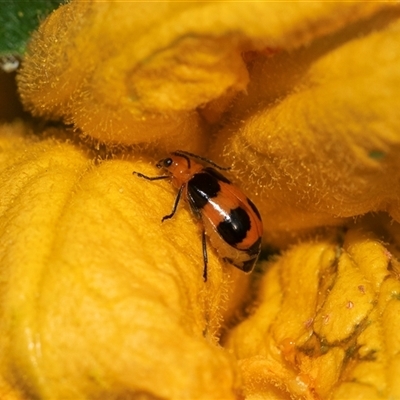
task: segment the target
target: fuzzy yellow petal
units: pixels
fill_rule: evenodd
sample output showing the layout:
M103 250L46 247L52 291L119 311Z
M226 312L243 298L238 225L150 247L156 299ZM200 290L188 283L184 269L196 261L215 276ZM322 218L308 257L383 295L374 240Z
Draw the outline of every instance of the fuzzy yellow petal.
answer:
M399 103L400 71L397 67L400 62L400 23L396 14L385 14L372 23L365 23L344 41L342 35L335 35L316 41L308 47L290 54L284 53L259 59L255 64L250 78L249 95L239 100L232 113L232 121L217 137L215 152L225 151L243 177L244 185L250 196L256 198L271 239L278 234L327 224L332 225L343 223L346 217L363 214L370 211L387 210L399 222L399 192L396 188L399 180L400 162L398 155L400 148L400 116L395 105ZM381 26L381 30L374 30L374 26ZM269 91L271 85L272 97Z
M174 150L179 142L180 148L203 149L207 141L206 128L197 111L209 103L244 90L248 82L248 70L242 56L243 51L262 50L266 47L282 49L293 49L308 43L315 38L339 29L345 24L368 16L387 6L376 3L353 3L341 4L318 2L307 3L227 2L184 2L142 3L93 1L89 2L73 1L56 10L41 27L32 42L20 78L20 90L25 104L36 115L66 120L82 130L86 134L106 142L127 143L161 143Z
M146 162L115 160L94 164L89 153L64 140L61 131L49 131L46 137L32 135L23 124L2 126L0 134L1 158L0 230L1 294L1 327L0 334L1 374L8 382L34 398L51 399L102 398L118 395L131 396L140 394L158 398L201 399L232 398L236 384L235 366L232 358L216 344L217 331L223 320L223 309L229 307L236 281L245 286L245 276L229 269L223 270L214 253L210 250L209 284L203 282L200 234L187 209L183 208L174 220L161 226L161 217L170 210L174 194L168 182L152 183L131 175L134 168L150 174L155 169Z
M372 211L386 210L399 222L399 75L400 51L399 7L394 3L267 2L157 3L71 1L52 14L35 34L18 80L24 105L36 116L67 121L78 131L105 144L108 161L94 162L96 149L85 148L78 137L60 129L32 136L24 124L1 129L0 255L2 262L0 365L0 392L42 398L112 398L150 396L165 398L211 399L354 398L399 398L399 283L400 229L379 214L376 220L351 221L346 218ZM233 165L233 175L260 210L265 228L264 244L286 246L289 240L297 245L265 265L265 275L254 275L251 287L242 272L221 265L214 251L210 251L210 281L203 285L200 232L184 206L173 220L160 224L161 217L171 211L175 193L166 181L150 182L131 175L133 169L152 176L158 173L153 166L155 153L179 148L206 154L223 165ZM247 296L251 313L232 330L226 319L240 314L240 305ZM112 152L112 146L122 143L147 148L152 157L139 159L136 147ZM340 229L311 231L320 226L345 224L351 228L346 233ZM221 330L224 334L225 351L217 343Z
M254 313L231 332L226 338L226 347L230 348L240 361L243 372L245 392L248 399L256 399L264 396L274 398L315 398L314 393L320 398L340 399L347 398L397 398L400 393L400 385L394 377L398 376L400 343L398 331L400 310L399 304L400 282L391 250L398 246L389 230L390 222L378 217L367 219L353 227L342 237L340 230L332 232L330 236L297 245L267 267L267 272L262 279ZM374 230L384 234L382 243L375 235ZM395 231L399 231L399 225L395 223Z

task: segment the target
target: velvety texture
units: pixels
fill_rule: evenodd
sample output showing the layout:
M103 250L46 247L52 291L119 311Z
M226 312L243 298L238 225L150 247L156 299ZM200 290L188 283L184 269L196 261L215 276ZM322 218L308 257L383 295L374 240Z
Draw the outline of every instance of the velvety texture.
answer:
M56 10L34 34L17 81L25 109L46 121L61 120L73 126L44 127L26 119L0 125L0 253L1 267L0 316L0 397L6 399L284 399L399 398L399 372L399 215L400 77L400 8L394 3L265 2L233 3L145 3L72 1ZM247 275L218 259L216 252L209 248L209 280L204 284L200 230L184 202L173 219L161 223L161 218L170 212L177 192L165 181L147 181L132 175L133 170L153 177L159 173L153 163L176 148L196 152L233 169L227 174L257 205L264 223L263 249L279 249L281 254L267 260L264 252L255 273Z

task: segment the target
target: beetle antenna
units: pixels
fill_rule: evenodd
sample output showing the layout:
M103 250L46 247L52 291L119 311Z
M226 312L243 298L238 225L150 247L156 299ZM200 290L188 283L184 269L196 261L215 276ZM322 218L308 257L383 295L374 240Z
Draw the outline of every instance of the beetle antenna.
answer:
M171 154L179 156L183 158L187 161L188 167L189 170L191 167L190 158L187 156L193 156L189 153L178 151L174 152Z
M223 167L215 163L211 160L207 158L188 152L186 151L178 150L172 153L172 154L176 155L181 156L188 160L188 157L191 157L200 160L209 164L221 170L229 170L232 168L230 167ZM189 164L189 169L190 167L190 162Z

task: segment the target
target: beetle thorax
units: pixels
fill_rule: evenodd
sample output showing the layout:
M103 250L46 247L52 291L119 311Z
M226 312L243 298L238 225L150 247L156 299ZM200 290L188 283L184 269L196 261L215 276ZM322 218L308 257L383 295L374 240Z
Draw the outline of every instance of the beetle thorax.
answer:
M168 167L168 171L172 177L171 182L174 186L178 188L186 184L190 180L193 175L203 168L203 166L199 164L192 161L189 166L186 159L179 157L173 157L172 160L173 160L172 164Z

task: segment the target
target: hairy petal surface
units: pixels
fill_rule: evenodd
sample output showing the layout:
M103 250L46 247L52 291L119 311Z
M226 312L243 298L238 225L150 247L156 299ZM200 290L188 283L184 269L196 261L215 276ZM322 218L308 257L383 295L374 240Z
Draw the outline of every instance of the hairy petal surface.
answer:
M223 317L223 308L228 308L237 278L245 287L244 275L223 273L214 253L210 250L210 284L204 284L202 277L202 263L200 235L187 210L181 210L175 221L161 226L161 216L170 210L174 195L166 182L158 185L132 176L133 163L121 160L105 161L96 165L86 153L60 138L61 133L53 130L44 137L32 135L24 125L16 123L11 126L3 126L0 132L1 167L0 222L1 303L0 313L1 373L8 383L32 398L51 399L114 398L141 394L156 398L232 398L235 385L235 366L232 360L216 343L217 333ZM140 170L154 170L143 162L136 162L135 167Z
M400 70L396 67L400 62L400 22L390 14L362 27L362 31L345 41L341 35L327 37L289 56L284 53L259 59L254 65L248 96L238 101L232 114L232 122L217 135L216 152L225 150L227 160L231 159L245 179L243 185L253 197L257 198L270 240L282 234L327 224L331 225L342 224L347 217L363 214L370 211L388 211L396 221L400 221L398 212L400 168L400 116L394 104L399 103ZM283 69L292 87L285 86ZM271 97L268 91L270 85L276 97ZM383 30L374 29L382 23ZM275 63L281 63L279 72Z
M197 111L212 102L214 112L205 113L215 120L215 110L220 99L224 106L217 113L221 113L235 94L245 89L249 79L247 66L242 56L245 51L260 51L266 48L291 50L307 44L317 37L337 30L349 23L367 17L388 6L377 3L308 3L220 2L212 3L193 2L133 3L127 2L73 1L57 9L41 26L33 39L19 79L22 98L27 107L36 115L67 120L87 134L102 141L132 144L152 142L163 143L167 148L175 149L178 140L181 148L194 149L204 148L204 126Z
M266 395L270 398L327 399L359 398L378 399L397 398L400 394L400 386L394 377L399 373L399 298L400 289L398 251L399 224L392 224L383 218L369 217L351 227L344 235L339 230L323 237L294 246L274 262L269 263L266 274L261 281L253 314L228 334L225 344L239 359L243 374L246 399L256 399ZM385 242L381 241L374 232L378 232Z

